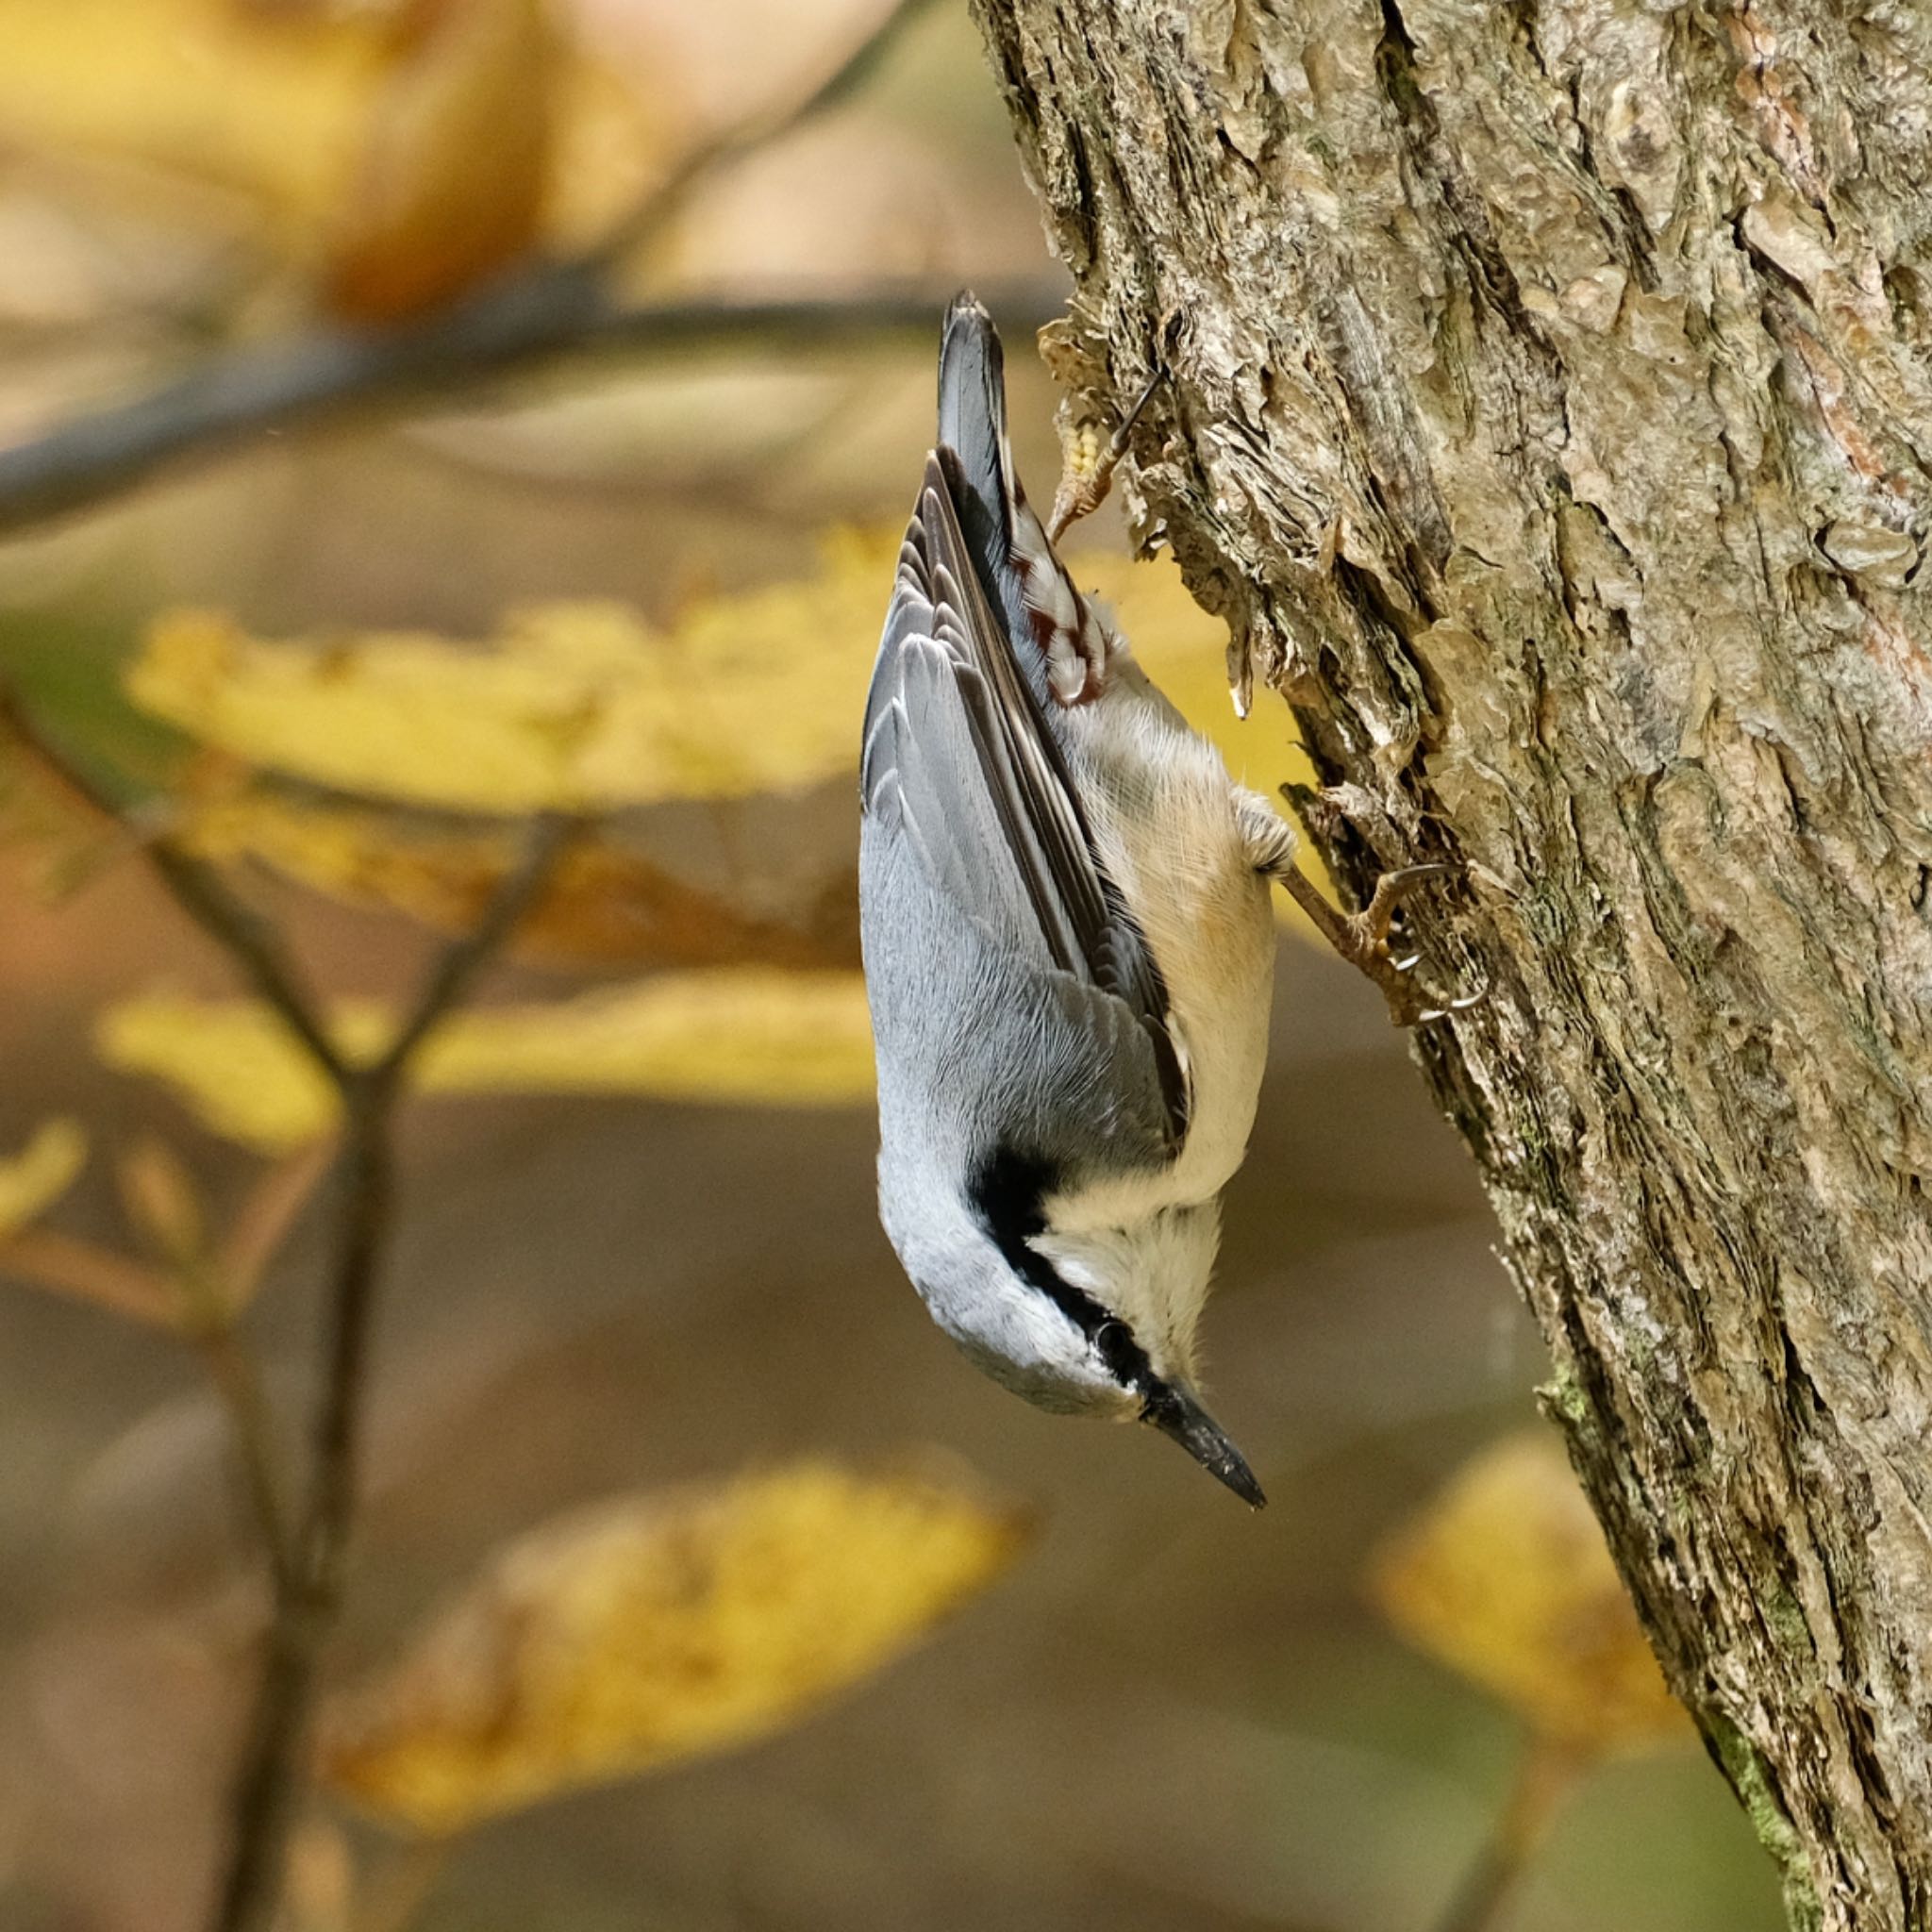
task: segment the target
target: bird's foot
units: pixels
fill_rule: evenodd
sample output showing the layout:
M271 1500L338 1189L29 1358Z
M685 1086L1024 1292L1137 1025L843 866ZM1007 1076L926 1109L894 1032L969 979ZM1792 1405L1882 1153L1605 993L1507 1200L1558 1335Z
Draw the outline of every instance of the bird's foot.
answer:
M1451 868L1432 862L1399 869L1380 875L1367 908L1341 920L1343 933L1337 951L1374 981L1384 993L1396 1024L1407 1026L1440 1020L1480 1004L1488 992L1487 985L1460 997L1432 997L1411 976L1422 957L1416 953L1394 958L1389 945L1391 929L1405 898L1424 880L1446 875Z
M1133 427L1170 372L1165 358L1180 326L1181 311L1175 308L1162 318L1153 374L1123 421L1103 444L1096 425L1087 425L1075 429L1067 443L1060 478L1046 528L1049 541L1056 545L1070 525L1098 510L1109 492L1112 475L1127 450Z
M1436 861L1386 872L1378 880L1368 905L1355 915L1338 912L1291 862L1274 875L1307 913L1338 954L1374 981L1382 991L1396 1025L1410 1026L1441 1020L1474 1007L1488 996L1487 985L1460 997L1432 995L1411 976L1421 954L1394 957L1390 946L1391 930L1405 899L1422 881L1449 874L1451 868Z
M1134 425L1167 373L1163 367L1156 372L1126 416L1104 444L1100 442L1097 428L1086 425L1075 430L1069 441L1047 527L1048 541L1057 544L1069 526L1098 509L1108 495L1114 472L1126 451Z

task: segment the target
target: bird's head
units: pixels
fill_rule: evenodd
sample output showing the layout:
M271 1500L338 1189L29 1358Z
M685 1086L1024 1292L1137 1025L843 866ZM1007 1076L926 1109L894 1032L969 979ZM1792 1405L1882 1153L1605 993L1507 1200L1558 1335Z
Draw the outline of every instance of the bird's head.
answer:
M1194 1386L1195 1332L1219 1240L1215 1205L1168 1208L1112 1222L1090 1212L1063 1218L1042 1204L1022 1220L1000 1210L996 1191L981 1187L973 1215L938 1235L930 1222L896 1244L934 1319L987 1374L1043 1409L1143 1422L1169 1437L1251 1507L1261 1507L1266 1499L1246 1460L1199 1401Z

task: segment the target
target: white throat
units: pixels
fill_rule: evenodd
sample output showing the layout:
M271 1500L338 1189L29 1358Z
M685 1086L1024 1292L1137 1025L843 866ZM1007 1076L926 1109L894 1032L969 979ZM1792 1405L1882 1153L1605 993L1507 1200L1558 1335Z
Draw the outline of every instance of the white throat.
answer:
M1157 1208L1137 1216L1103 1219L1093 1214L1087 1197L1058 1198L1047 1206L1047 1226L1031 1243L1069 1283L1122 1317L1162 1379L1191 1383L1196 1376L1197 1329L1208 1291L1219 1238L1219 1203ZM1117 1207L1123 1185L1116 1183L1106 1190Z

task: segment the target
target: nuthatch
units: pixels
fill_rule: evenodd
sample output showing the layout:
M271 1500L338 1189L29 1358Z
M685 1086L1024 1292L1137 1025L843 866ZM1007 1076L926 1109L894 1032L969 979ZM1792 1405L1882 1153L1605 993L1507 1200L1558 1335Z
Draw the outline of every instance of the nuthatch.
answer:
M1016 477L1007 434L1001 342L985 308L962 293L946 315L940 362L938 434L903 547L865 712L862 758L861 923L880 1100L879 1198L885 1230L936 1321L985 1372L1042 1407L1151 1423L1255 1507L1265 1500L1249 1465L1198 1399L1196 1334L1219 1241L1219 1194L1244 1157L1265 1059L1274 948L1270 881L1291 889L1341 951L1382 983L1399 1020L1428 1019L1385 944L1397 899L1433 865L1388 874L1362 914L1337 914L1294 868L1295 834L1267 801L1233 782L1221 758L1151 683L1106 616L1074 586Z

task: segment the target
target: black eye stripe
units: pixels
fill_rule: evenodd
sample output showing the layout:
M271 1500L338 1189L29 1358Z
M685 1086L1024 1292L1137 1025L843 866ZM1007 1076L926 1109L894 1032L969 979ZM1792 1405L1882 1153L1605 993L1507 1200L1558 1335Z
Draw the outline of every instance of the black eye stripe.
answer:
M1046 1296L1088 1337L1118 1381L1151 1397L1165 1388L1127 1324L1061 1276L1049 1260L1031 1245L1031 1237L1045 1231L1044 1200L1058 1187L1059 1170L1052 1163L1002 1145L981 1163L969 1184L968 1201L1012 1270Z

